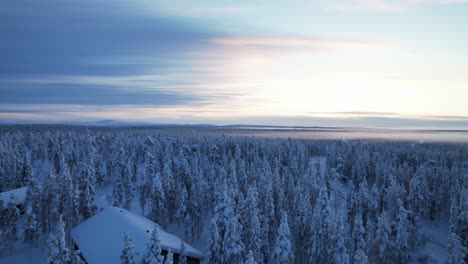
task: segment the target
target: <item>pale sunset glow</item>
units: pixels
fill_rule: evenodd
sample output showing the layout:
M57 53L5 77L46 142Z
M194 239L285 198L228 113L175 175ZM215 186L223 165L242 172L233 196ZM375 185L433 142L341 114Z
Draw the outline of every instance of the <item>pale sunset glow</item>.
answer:
M60 1L30 2L31 9L22 9L20 4L9 2L0 12L2 40L0 70L0 119L7 121L31 121L58 122L68 120L84 121L105 119L132 120L159 123L184 123L300 125L307 126L339 124L344 118L351 125L380 125L399 126L399 120L414 121L414 125L468 126L468 35L465 31L468 24L468 1L368 1L299 1L241 1L231 4L220 1L182 1L152 2L99 1L66 5ZM62 13L59 17L53 10Z

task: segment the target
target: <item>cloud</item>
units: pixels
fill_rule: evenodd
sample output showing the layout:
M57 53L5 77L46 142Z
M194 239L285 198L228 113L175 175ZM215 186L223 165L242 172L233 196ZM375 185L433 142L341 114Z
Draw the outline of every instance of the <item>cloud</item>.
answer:
M0 104L33 104L52 105L56 104L61 105L65 104L78 105L150 105L154 106L183 105L209 100L209 97L205 95L203 97L193 93L183 93L160 89L143 89L102 85L62 84L19 84L11 85L0 82Z
M277 37L247 37L225 38L214 38L210 39L210 42L218 45L230 47L245 47L268 48L284 48L305 49L337 47L350 46L380 46L389 45L387 43L371 40L349 39L338 39L319 37L305 37L283 36L279 36Z
M139 7L136 2L114 1L65 1L51 0L21 0L4 2L0 11L0 34L3 38L0 42L0 75L61 74L97 74L116 75L141 73L156 69L165 70L174 61L188 52L203 48L206 43L205 39L214 36L209 30L188 21L150 13Z
M443 5L460 4L464 4L468 3L468 0L337 0L333 1L320 1L320 5L324 8L329 10L342 11L367 11L371 12L375 11L390 12L399 12L404 11L415 8L419 6L432 5Z

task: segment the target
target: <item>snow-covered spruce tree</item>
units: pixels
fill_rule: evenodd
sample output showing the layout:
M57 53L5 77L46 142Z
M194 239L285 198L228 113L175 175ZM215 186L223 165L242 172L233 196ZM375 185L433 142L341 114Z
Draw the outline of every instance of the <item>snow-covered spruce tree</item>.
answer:
M385 208L388 212L390 218L395 218L399 211L398 199L399 200L403 199L403 194L406 192L404 188L397 180L395 175L394 174L390 174L389 184L388 185L385 190L384 203L385 201Z
M22 186L26 186L33 177L34 179L34 172L31 164L31 160L29 156L30 155L25 154L24 157L21 170L19 182L18 184Z
M458 212L459 210L459 212L455 219L457 228L457 235L459 235L462 239L463 237L462 243L463 247L468 248L468 238L467 233L468 235L468 177L465 176L465 182L460 193L459 202L458 201L459 207Z
M257 262L255 261L253 252L250 249L249 252L247 256L247 259L244 264L257 264Z
M71 256L70 263L73 264L85 264L85 263L81 257L80 255L80 251L78 250L74 250Z
M290 232L288 224L288 217L286 212L283 212L281 222L278 231L276 239L275 246L273 250L273 254L272 259L274 263L282 264L293 263L293 250L291 245Z
M360 209L357 214L355 216L353 234L354 248L353 263L365 264L369 262L368 261L366 253L366 243L364 238L365 232L365 230L362 223L362 215Z
M10 199L5 211L3 211L4 213L4 221L3 238L5 242L5 247L9 248L10 254L12 254L13 246L13 244L17 241L18 237L17 223L19 219L19 210L16 206L15 198L13 194L10 197Z
M60 173L61 176L59 185L60 187L60 204L61 212L63 212L63 219L65 223L67 241L71 242L71 235L70 237L71 228L77 225L80 217L77 197L75 191L75 187L72 180L67 164L61 164L62 171Z
M0 227L0 251L2 251L5 247L6 242L4 238L3 230Z
M168 218L168 214L166 208L166 200L165 193L162 186L160 175L159 173L155 173L150 180L151 184L150 193L151 207L150 218L157 223L163 226L167 225Z
M80 193L79 198L79 207L80 215L84 218L82 219L87 219L95 214L97 209L94 203L94 195L95 193L94 188L93 175L91 175L91 169L88 164L82 163L82 170L80 176L78 180L78 184Z
M181 264L187 264L186 248L185 243L184 241L181 241L180 249L180 253L178 259L178 263Z
M360 248L358 248L355 252L353 258L353 264L367 264L368 262L368 260L367 256L364 251Z
M166 258L164 262L164 264L173 264L174 262L173 252L169 249L167 253Z
M210 263L221 263L221 261L220 257L222 254L222 243L218 230L217 224L215 218L212 218L210 222L209 232L208 247L208 252Z
M113 201L113 206L118 207L123 207L124 199L124 194L123 190L124 188L123 186L122 175L118 174L120 175L114 175L114 179L112 183L113 185L112 195ZM117 170L119 173L123 173L123 171Z
M176 219L179 224L183 224L185 228L184 227L185 234L185 238L188 239L189 233L189 229L188 229L191 224L191 217L189 213L188 206L188 194L186 186L183 184L179 184L179 197L177 201L177 207L179 208L176 212Z
M227 260L227 256L226 249L224 241L226 240L227 232L228 227L233 220L235 215L233 209L232 201L227 192L227 188L224 182L218 186L215 194L216 198L213 218L216 223L217 230L219 235L219 241L221 242L216 249L211 249L213 252L216 251L218 252L218 259L221 263L225 263Z
M239 263L243 263L245 247L241 239L242 227L238 219L239 215L234 215L231 219L227 224L226 230L224 238L222 242L223 247L224 255L223 261L234 264Z
M145 256L143 258L143 263L146 264L163 264L164 258L165 257L161 255L162 250L161 248L158 229L156 225L155 226L151 234L151 238L147 248L147 252Z
M27 243L33 244L36 248L40 232L40 225L36 218L36 214L33 210L33 206L30 204L28 204L26 210L26 220L24 224L23 241Z
M131 161L127 161L122 178L122 186L123 190L122 190L124 194L123 205L125 209L130 210L131 208L131 204L133 200L134 196L133 187L133 181L131 180L133 173L133 167L130 162Z
M55 228L54 232L50 234L47 243L47 264L65 264L70 262L70 250L66 247L65 234L65 225L62 219L62 215L60 215Z
M399 251L398 257L402 263L408 263L411 261L410 248L409 244L411 243L410 239L412 239L410 234L412 227L410 222L408 218L410 211L406 210L403 206L403 202L401 200L397 200L400 206L399 212L397 216L398 220L396 228L396 246L398 247Z
M133 243L132 239L129 235L129 234L125 232L124 235L124 245L122 253L120 257L121 261L122 264L136 264L136 258L138 254Z
M390 222L386 212L383 212L378 218L377 227L375 237L373 241L372 247L370 251L371 261L373 263L382 263L389 259L391 252L392 248L394 248L393 241L390 240L391 231Z
M451 264L466 264L467 262L468 253L468 249L462 245L462 240L457 234L453 233L451 233L449 239L449 256L448 263Z
M200 194L205 192L202 186L203 180L201 177L201 172L197 171L192 173L192 183L190 188L188 191L188 210L190 217L190 223L189 228L191 232L190 235L190 239L193 240L199 239L201 234L203 230L204 220L204 214L207 210L204 205L204 197ZM193 163L197 163L194 160Z
M311 234L310 226L311 220L311 213L312 209L311 205L309 192L308 192L306 187L299 185L296 189L294 200L294 208L293 212L295 212L294 222L294 236L293 236L295 240L293 244L295 245L294 250L295 248L294 254L296 263L306 263L307 244L310 238Z
M260 189L260 201L262 201L259 205L261 211L260 216L260 225L261 229L260 238L261 245L260 250L262 256L258 256L258 260L263 260L265 261L270 259L270 252L276 236L276 231L273 225L275 220L275 209L273 199L272 189L272 185L271 181L267 181L263 184L259 185Z
M58 181L54 170L51 169L47 175L45 181L41 197L42 199L40 207L42 209L42 213L40 218L43 232L44 238L53 231L53 227L58 219L59 215L59 196L58 198L59 190Z
M255 184L248 188L247 197L245 201L245 207L244 207L246 214L245 218L243 219L246 224L244 227L247 236L245 240L246 249L247 247L253 252L254 256L258 258L260 255L261 244L260 237L261 230L259 218L258 199L258 194L257 189Z
M408 203L411 207L412 211L421 217L425 217L429 214L430 202L430 197L431 193L427 183L427 171L426 166L421 166L416 172L410 182L410 192L408 196Z
M346 225L345 227L346 221L346 214L342 213L337 215L338 221L335 222L335 228L336 232L334 234L334 241L336 241L335 248L331 251L333 251L333 257L334 263L347 264L351 263L350 261L350 257L348 251L346 247L346 240L348 240L348 235L346 231Z
M329 254L329 248L331 237L331 211L329 206L329 202L327 190L323 186L320 190L319 195L313 213L311 227L311 236L309 240L309 245L310 247L308 253L309 257L308 259L310 263L323 263L327 261L332 257Z

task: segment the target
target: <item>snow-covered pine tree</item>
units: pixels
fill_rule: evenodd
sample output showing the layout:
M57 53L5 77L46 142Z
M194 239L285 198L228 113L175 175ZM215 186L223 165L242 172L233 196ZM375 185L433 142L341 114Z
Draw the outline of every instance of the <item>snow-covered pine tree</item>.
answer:
M467 263L468 253L468 249L462 245L462 240L457 234L453 233L451 233L449 237L449 256L448 263L451 264L465 264Z
M397 233L396 234L396 246L398 247L399 251L398 257L402 263L409 263L411 259L410 250L409 246L411 237L410 235L411 225L408 218L409 211L404 208L402 200L398 200L398 204L400 205L398 216L397 215L398 220L396 228Z
M95 192L94 188L93 175L91 175L91 169L88 164L82 163L82 170L78 181L79 191L80 191L79 200L80 215L85 219L87 219L95 214L97 209L94 203L94 196Z
M365 234L365 230L363 226L362 219L362 214L360 210L356 213L355 217L354 222L353 236L352 236L354 243L354 248L353 263L366 264L368 261L366 253L366 243L364 238Z
M132 239L129 235L129 234L125 232L124 235L124 245L122 253L120 257L121 261L122 264L136 264L136 258L138 254L133 243Z
M181 241L180 249L180 253L178 259L178 263L181 264L187 264L186 248L185 243L184 241Z
M166 258L164 262L164 264L173 264L174 261L173 252L169 249L167 253Z
M220 257L222 254L222 242L220 238L216 221L217 220L213 217L210 222L209 233L208 248L208 252L210 263L221 263Z
M166 200L165 193L162 186L160 175L159 173L155 173L152 177L150 181L151 186L150 191L151 210L150 214L150 218L154 221L163 226L167 225L168 218L168 214L166 208Z
M288 217L286 212L283 212L281 221L280 225L278 229L275 246L273 250L273 255L272 259L274 263L281 264L293 263L293 252L291 244L290 236L290 232L288 224Z
M260 238L261 228L259 219L260 215L259 216L258 201L258 194L257 189L255 184L248 188L247 199L246 197L245 204L246 204L244 208L246 213L245 219L242 220L247 224L243 227L247 234L246 240L246 248L249 248L257 259L260 255L261 243Z
M425 166L421 166L416 172L410 182L409 188L410 190L408 197L408 202L413 212L422 217L426 217L429 213L430 203L430 195L431 193L427 183L427 171Z
M338 221L334 222L336 223L336 229L334 241L335 239L336 243L335 247L333 251L333 255L334 263L346 264L350 264L350 257L348 251L346 247L346 242L348 234L347 235L345 223L346 224L345 218L346 220L346 215L344 214L338 216Z
M34 174L29 155L25 154L24 157L22 164L21 172L19 181L19 185L24 186L26 186L31 179L35 177Z
M353 258L353 264L367 264L368 262L368 260L367 256L364 251L360 248L358 248L355 252Z
M330 259L328 246L330 245L331 236L330 232L331 228L331 210L329 204L328 194L325 185L320 189L318 198L312 215L311 232L312 233L309 242L310 248L308 252L309 258L310 263L324 263Z
M85 264L85 263L81 257L80 255L80 251L78 250L74 250L71 256L70 263L73 264Z
M9 248L10 254L12 254L13 247L13 243L14 244L18 238L18 236L17 223L19 219L19 210L16 206L15 198L13 194L12 194L9 201L4 214L4 218L5 224L4 222L3 238L5 242L5 247Z
M188 239L189 233L189 227L191 224L191 217L189 213L188 206L188 194L186 186L183 184L179 184L179 188L180 192L177 193L179 193L179 197L177 201L177 207L179 208L176 212L176 218L178 223L184 225L185 237L187 239Z
M226 230L223 242L224 259L223 260L228 263L232 263L234 264L239 263L243 263L244 252L245 248L243 243L241 239L242 226L238 219L239 215L234 215L227 224Z
M122 179L122 185L123 189L122 190L124 195L123 204L124 208L128 210L132 209L131 208L131 204L133 200L134 196L133 189L133 181L131 180L133 172L133 167L130 162L128 159L123 172Z
M54 232L49 235L48 243L47 248L47 264L65 264L70 262L70 250L66 247L65 234L65 225L62 219L62 215L60 215L55 228Z
M249 250L249 252L247 256L247 259L244 264L257 264L256 260L255 262L253 251Z
M370 251L372 257L371 262L376 263L382 263L389 259L388 257L391 252L392 244L393 243L390 239L391 232L390 221L388 217L386 212L383 212L378 218L377 227L375 237L373 241L372 247Z
M161 248L158 229L156 225L155 226L151 234L150 243L148 244L147 251L146 255L143 258L143 263L146 264L163 264L164 260L164 258L161 254L162 250Z
M30 204L28 204L26 210L26 221L24 224L23 241L27 243L33 244L36 248L40 232L40 225L36 218L37 218L35 213L33 210L33 206Z

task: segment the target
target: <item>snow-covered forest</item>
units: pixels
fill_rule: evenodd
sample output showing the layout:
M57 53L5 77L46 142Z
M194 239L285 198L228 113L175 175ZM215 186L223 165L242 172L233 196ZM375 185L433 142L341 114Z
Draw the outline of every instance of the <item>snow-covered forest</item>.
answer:
M405 142L379 142L324 140L268 139L259 137L203 136L194 131L190 136L165 134L163 130L147 129L32 126L28 127L11 127L0 130L0 192L27 186L25 214L21 216L14 204L4 204L0 219L0 260L11 255L20 244L32 248L42 248L51 263L62 263L59 255L63 248L69 249L67 262L79 263L70 242L70 230L99 211L105 205L117 206L142 214L163 227L178 225L183 232L183 239L189 242L205 240L202 250L212 263L433 263L444 261L466 264L468 241L468 146L463 144L417 144ZM429 233L436 226L447 228L435 238ZM445 255L436 254L429 245L437 242Z

